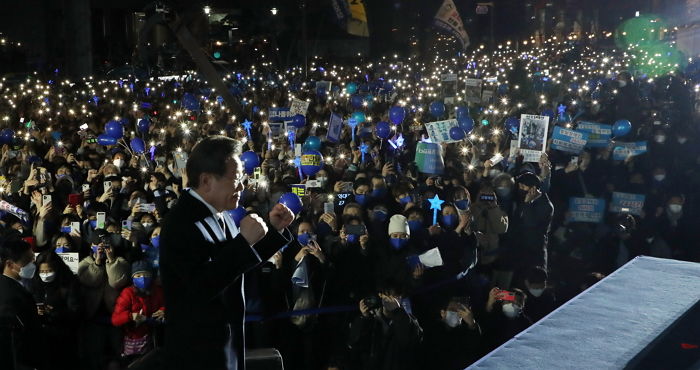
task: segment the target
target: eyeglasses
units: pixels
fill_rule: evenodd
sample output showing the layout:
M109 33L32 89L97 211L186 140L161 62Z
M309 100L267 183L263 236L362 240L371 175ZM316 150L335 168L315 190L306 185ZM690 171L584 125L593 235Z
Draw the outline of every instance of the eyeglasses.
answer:
M237 187L240 185L241 185L245 186L247 181L248 181L249 177L246 173L242 172L240 172L236 174L234 185Z

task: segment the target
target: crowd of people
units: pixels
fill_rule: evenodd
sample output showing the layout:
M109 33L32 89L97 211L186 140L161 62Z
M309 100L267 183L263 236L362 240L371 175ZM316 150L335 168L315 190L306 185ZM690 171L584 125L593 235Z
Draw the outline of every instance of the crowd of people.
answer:
M479 49L465 56L427 60L391 58L342 66L316 59L309 71L254 66L222 77L239 104L228 107L206 81L196 75L143 81L86 79L70 82L57 71L20 82L0 84L2 219L0 328L14 339L3 343L1 361L10 361L5 349L12 348L20 365L43 369L99 369L124 367L160 346L169 321L159 273L160 226L188 184L185 166L188 151L205 136L224 135L237 139L242 151L254 151L261 161L257 169L250 169L234 220L245 214L267 215L281 195L308 183L301 197L304 206L291 227L297 238L245 277L248 348L278 348L288 369L463 369L636 256L643 255L698 261L697 205L700 182L695 76L689 68L658 77L624 69L629 55L576 42L553 42L517 51L507 45L492 53ZM506 118L542 113L550 117L548 138L555 127L576 128L581 121L611 124L622 118L632 122L632 132L605 145L570 153L547 148L536 161L528 162L509 143L518 139L517 128L505 126ZM457 107L468 107L474 125L465 139L439 143L443 169L424 174L414 162L417 144L429 141L423 123L456 117ZM570 198L602 199L611 206L614 192L644 195L642 207L603 208L600 220L575 218ZM303 126L287 132L268 119L280 107L289 107L293 99L309 102ZM294 162L308 137L320 138L323 165L313 176L306 176ZM457 73L459 86L442 117L431 117L430 103L444 99L440 75ZM390 107L402 107L406 117L393 126L390 140L376 136L375 123L389 120ZM362 119L355 130L344 123L337 143L327 138L331 114ZM612 154L618 142L647 142L646 151L620 159ZM478 101L465 101L463 83L467 77L485 81ZM111 140L103 137L103 126L112 120L125 130ZM139 137L145 145L129 145L129 139ZM432 206L436 198L445 201L436 209Z

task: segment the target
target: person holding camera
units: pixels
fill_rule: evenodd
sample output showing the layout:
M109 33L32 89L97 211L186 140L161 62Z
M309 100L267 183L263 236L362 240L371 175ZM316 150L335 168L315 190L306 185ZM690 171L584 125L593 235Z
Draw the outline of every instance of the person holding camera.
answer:
M480 326L476 321L467 297L453 297L448 300L443 300L443 304L439 311L439 316L434 313L424 324L425 335L423 357L423 368L440 369L463 369L475 361L481 352L481 346L482 335Z
M361 314L351 325L348 349L349 369L386 370L410 370L419 368L419 350L423 335L423 331L418 322L402 305L403 291L400 283L388 279L378 294L363 299L358 303Z
M527 295L519 289L515 289L508 291L493 287L489 293L482 320L483 327L485 335L486 353L496 348L527 328L533 323L523 312Z

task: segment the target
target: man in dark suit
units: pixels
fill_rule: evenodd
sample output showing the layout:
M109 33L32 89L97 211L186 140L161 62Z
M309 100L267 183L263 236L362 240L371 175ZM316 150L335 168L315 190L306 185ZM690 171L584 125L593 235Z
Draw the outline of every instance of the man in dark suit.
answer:
M33 277L36 267L34 263L34 255L29 244L20 239L4 241L0 249L0 262L4 271L0 278L0 369L26 369L38 367L43 349L39 342L39 335L40 325L36 304L31 294L23 286L20 279Z
M186 166L190 190L183 193L177 204L166 217L160 236L161 253L160 262L167 314L165 345L167 369L244 369L244 327L245 301L242 288L244 273L259 265L292 240L292 235L286 228L294 219L292 212L285 205L277 204L270 213L267 223L256 215L248 215L240 221L240 231L226 211L236 208L243 185L242 166L235 150L236 142L228 137L216 136L204 139L194 147Z

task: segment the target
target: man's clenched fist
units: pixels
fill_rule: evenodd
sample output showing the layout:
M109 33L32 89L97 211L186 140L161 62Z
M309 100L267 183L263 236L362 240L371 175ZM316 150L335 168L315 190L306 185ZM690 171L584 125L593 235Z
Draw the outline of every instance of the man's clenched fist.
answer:
M258 242L264 237L267 232L267 226L262 218L255 214L251 214L243 218L240 223L240 232L248 243L251 246Z
M270 223L276 230L280 232L291 224L295 217L292 211L286 206L284 204L278 203L272 209L269 214Z

